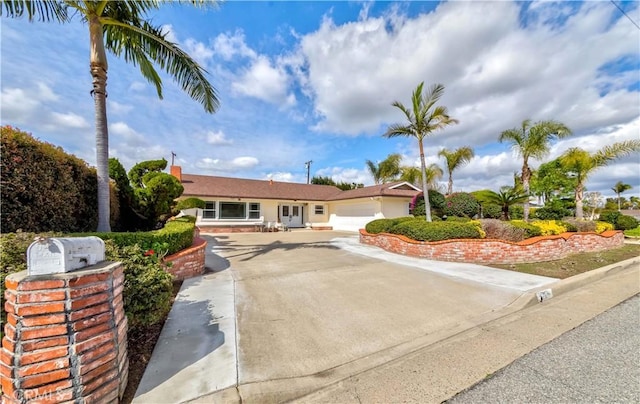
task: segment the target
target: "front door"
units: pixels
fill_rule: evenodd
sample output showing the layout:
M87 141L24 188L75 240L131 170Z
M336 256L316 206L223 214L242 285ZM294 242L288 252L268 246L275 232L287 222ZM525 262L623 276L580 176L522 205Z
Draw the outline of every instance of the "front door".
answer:
M295 204L291 205L280 205L280 218L282 223L289 227L302 227L302 205Z

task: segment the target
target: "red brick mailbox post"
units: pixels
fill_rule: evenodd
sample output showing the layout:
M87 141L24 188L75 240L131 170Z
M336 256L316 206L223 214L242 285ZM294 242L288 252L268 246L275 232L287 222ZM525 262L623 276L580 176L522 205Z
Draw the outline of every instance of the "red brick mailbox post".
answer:
M67 272L35 275L25 271L9 275L5 281L6 287L4 307L7 313L7 322L0 352L0 371L2 391L2 403L107 402L118 402L126 387L128 372L127 343L127 321L124 311L122 293L124 286L124 275L121 263L103 262L92 266Z

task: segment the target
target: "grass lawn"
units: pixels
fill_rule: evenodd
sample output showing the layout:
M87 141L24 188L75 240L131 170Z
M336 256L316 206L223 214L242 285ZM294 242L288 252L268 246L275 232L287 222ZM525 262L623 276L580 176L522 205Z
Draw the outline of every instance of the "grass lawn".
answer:
M640 257L640 244L626 244L618 248L600 252L587 253L583 253L572 255L560 260L536 263L509 264L499 265L490 265L493 267L511 270L526 273L562 279L628 259Z

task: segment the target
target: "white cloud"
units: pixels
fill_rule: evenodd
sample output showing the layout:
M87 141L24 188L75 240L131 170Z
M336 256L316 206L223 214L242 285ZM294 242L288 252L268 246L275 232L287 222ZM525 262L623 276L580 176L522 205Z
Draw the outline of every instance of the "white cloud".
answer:
M79 128L81 129L90 127L90 124L81 116L74 113L62 113L52 112L52 124L64 128Z
M254 59L257 57L257 53L246 45L243 30L236 30L232 35L228 33L219 34L213 41L213 48L216 55L222 57L224 61L229 61L236 56L247 57Z
M207 143L220 146L221 145L229 145L233 144L233 140L227 139L225 134L221 131L213 132L211 131L207 133L206 138Z
M209 60L211 60L214 55L214 51L201 42L195 40L189 37L185 42L184 47L185 51L195 60L202 66L206 65Z
M265 179L271 179L275 181L286 182L301 182L301 180L298 176L294 176L292 173L288 172L275 172L267 174L264 178Z
M339 183L343 182L351 184L352 183L370 185L374 184L371 176L367 169L346 168L340 167L329 167L321 169L316 172L316 176L329 176L334 182Z
M203 158L196 162L195 166L200 169L211 172L221 172L225 173L234 172L252 169L259 164L259 160L254 157L245 156L243 157L237 157L230 160L226 160L215 158Z
M389 104L395 99L407 104L411 92L419 82L446 84L446 92L441 104L449 106L452 117L460 119L461 124L445 130L457 144L472 135L475 143L494 141L500 132L516 125L523 119L560 119L579 132L599 126L619 123L636 116L639 106L637 92L628 91L618 82L634 80L598 70L603 64L628 55L638 55L637 38L629 34L629 23L622 18L607 26L617 11L610 3L586 2L572 6L580 10L567 18L561 30L556 18L569 16L570 7L563 7L555 16L544 14L540 5L527 27L522 26L520 12L523 3L501 2L449 2L439 4L435 11L411 19L392 11L387 16L373 17L363 12L359 21L337 25L327 16L318 30L302 38L299 51L308 65L303 83L312 96L318 120L316 129L353 135L378 131L389 123L402 121L404 117ZM604 83L611 83L612 92L601 98L598 89Z
M249 67L243 71L237 81L233 83L232 88L237 92L243 95L260 99L267 102L289 106L294 105L296 101L294 95L288 92L289 82L290 80L283 66L274 66L266 56L261 55L252 61Z
M124 115L128 113L134 109L133 105L120 103L112 100L107 100L108 108L108 113L113 114L120 114Z

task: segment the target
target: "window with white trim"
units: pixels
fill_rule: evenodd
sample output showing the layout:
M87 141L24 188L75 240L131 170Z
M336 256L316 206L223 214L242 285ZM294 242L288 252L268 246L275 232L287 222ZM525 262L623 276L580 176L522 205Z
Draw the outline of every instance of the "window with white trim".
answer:
M259 219L260 217L260 203L249 203L249 219Z
M219 219L246 219L246 203L242 202L219 202Z
M205 203L205 207L203 210L202 215L203 219L215 219L216 217L216 202L214 201L206 201Z
M324 205L315 205L314 208L314 213L317 215L324 215Z

